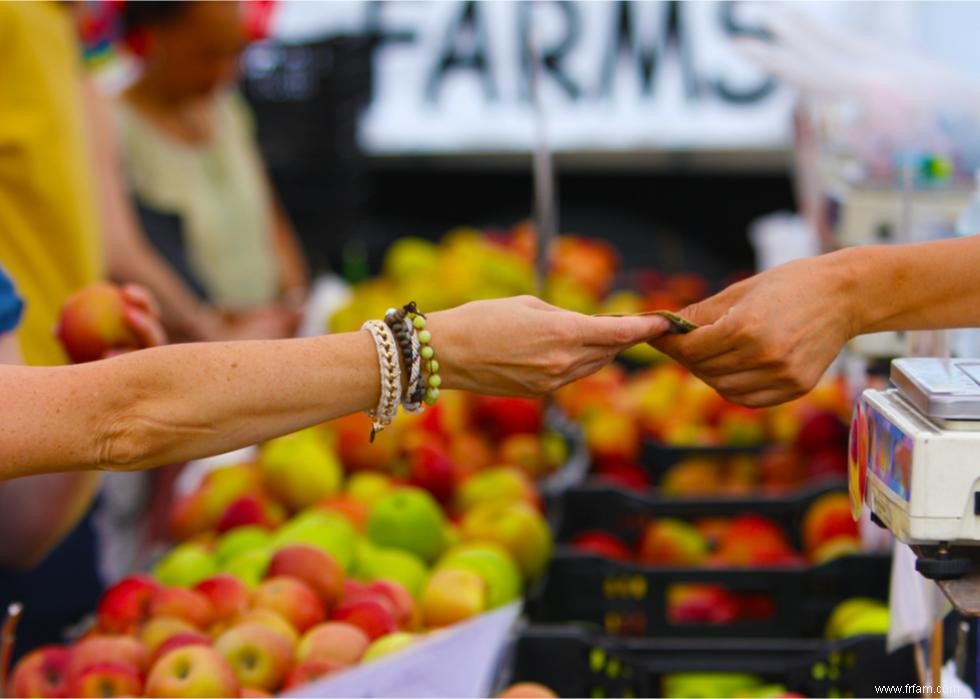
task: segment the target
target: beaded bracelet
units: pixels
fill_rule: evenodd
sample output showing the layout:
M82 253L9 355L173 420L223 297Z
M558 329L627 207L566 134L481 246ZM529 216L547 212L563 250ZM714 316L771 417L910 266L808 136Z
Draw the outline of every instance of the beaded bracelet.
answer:
M402 373L400 355L395 346L395 339L390 328L383 321L366 321L361 327L370 332L375 343L379 362L381 391L377 408L366 413L372 418L372 429L369 441L373 442L376 433L381 431L391 423L395 417L402 397L401 384Z
M415 327L411 322L406 319L404 311L400 313L395 309L388 309L384 321L392 331L401 351L404 365L408 370L407 384L402 404L406 411L414 413L421 410L421 399L415 399L420 381L421 375L421 366L420 345Z
M439 363L435 356L435 350L431 343L432 337L430 331L426 329L426 317L416 309L416 305L412 302L406 306L407 316L417 331L417 335L421 348L419 352L421 358L424 362L428 375L425 382L423 399L426 404L432 406L437 402L440 394L441 378L439 374ZM421 399L422 386L417 393Z

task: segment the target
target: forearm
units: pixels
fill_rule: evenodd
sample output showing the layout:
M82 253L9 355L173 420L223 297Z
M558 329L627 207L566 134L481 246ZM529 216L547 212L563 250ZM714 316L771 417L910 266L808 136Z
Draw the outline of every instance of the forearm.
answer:
M908 245L855 248L837 253L848 278L846 298L857 334L896 330L918 330L963 327L980 327L980 236L960 239Z
M360 332L298 340L180 345L151 349L85 365L52 368L0 367L0 395L7 397L0 407L0 479L57 471L89 469L136 470L223 452L374 406L379 392L377 357L370 335Z

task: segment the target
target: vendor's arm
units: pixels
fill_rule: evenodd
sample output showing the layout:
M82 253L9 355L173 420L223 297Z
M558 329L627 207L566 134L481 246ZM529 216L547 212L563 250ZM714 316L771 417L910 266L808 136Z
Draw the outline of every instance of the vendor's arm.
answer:
M0 372L0 479L62 470L103 469L133 470L182 461L231 450L333 418L373 407L380 391L376 350L367 331L305 339L180 345L150 349L84 365L48 368L3 366ZM474 303L428 316L444 387L512 395L538 395L599 369L624 348L662 333L667 323L658 317L594 318L557 309L530 297Z
M919 330L959 327L980 327L980 237L907 245L852 248L782 265L734 285L712 297L680 312L703 327L687 335L663 337L652 344L680 361L730 400L752 406L770 405L795 398L811 389L848 340L859 334L896 330Z

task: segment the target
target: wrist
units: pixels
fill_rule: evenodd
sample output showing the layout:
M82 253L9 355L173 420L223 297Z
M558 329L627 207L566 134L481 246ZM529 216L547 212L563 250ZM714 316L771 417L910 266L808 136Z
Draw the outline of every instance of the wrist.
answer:
M868 316L872 311L867 302L871 292L868 275L866 248L846 248L823 256L824 272L830 281L827 285L829 308L843 316L848 340L866 332L873 319Z

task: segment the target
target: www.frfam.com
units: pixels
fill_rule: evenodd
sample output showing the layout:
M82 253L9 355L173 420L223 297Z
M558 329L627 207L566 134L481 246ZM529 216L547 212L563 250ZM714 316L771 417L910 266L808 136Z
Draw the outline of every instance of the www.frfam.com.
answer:
M946 694L948 691L941 686L921 685L911 683L901 685L875 685L875 690L876 694L885 695L907 695L936 696Z

